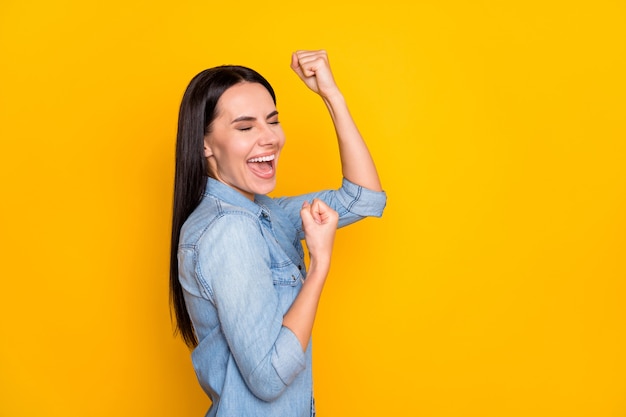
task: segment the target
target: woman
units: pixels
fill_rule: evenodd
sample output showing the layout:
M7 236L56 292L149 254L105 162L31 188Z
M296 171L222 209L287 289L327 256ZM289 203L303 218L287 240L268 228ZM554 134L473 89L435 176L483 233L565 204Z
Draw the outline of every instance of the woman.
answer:
M193 350L192 360L200 383L213 402L206 416L311 416L315 414L313 401L310 339L318 303L329 269L335 230L368 216L381 216L386 200L373 161L332 76L326 51L298 51L292 55L291 67L309 88L321 96L327 106L336 129L344 179L340 190L324 191L295 197L271 198L265 195L275 188L277 163L286 138L279 123L274 90L263 77L251 69L238 66L222 66L203 71L191 81L181 103L177 141L170 284L178 331ZM309 271L305 270L302 238L306 241L310 257Z

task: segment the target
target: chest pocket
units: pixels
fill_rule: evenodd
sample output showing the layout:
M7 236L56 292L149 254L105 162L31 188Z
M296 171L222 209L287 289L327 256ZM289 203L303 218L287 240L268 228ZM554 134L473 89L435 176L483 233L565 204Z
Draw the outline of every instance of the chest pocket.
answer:
M296 265L295 265L289 260L284 260L284 262L278 263L272 262L271 268L274 288L279 302L280 307L279 307L283 314L287 313L301 289L302 283L302 275Z
M300 271L304 266L302 248L299 242L295 245L290 245L287 235L278 223L276 228L272 228L268 221L265 217L261 222L262 226L262 231L266 239L271 259L271 263L270 267L272 272L273 283L275 286L298 287L301 283L306 271ZM284 248L280 245L279 238L288 245ZM295 264L294 261L302 260Z
M300 270L290 261L286 261L281 264L274 264L274 261L271 266L273 282L275 286L286 286L295 287L301 284L303 277Z
M290 245L291 240L288 235L277 223L274 229L268 219L263 217L261 224L264 236L268 246L270 257L270 267L272 275L273 284L279 301L280 309L285 315L300 291L306 271L301 271L298 265L304 268L304 263L302 257L295 247ZM286 246L282 246L279 240Z

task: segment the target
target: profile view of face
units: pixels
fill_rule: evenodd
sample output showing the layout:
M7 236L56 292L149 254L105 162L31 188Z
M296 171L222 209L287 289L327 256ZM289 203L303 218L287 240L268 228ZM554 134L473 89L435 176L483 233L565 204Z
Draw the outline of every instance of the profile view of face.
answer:
M204 139L204 150L208 163L210 176L233 188L252 200L255 194L267 194L275 188L277 164L281 150L285 143L285 136L279 123L278 114L273 99L265 87L258 83L242 82L227 89L217 102L216 116L209 128L209 132Z

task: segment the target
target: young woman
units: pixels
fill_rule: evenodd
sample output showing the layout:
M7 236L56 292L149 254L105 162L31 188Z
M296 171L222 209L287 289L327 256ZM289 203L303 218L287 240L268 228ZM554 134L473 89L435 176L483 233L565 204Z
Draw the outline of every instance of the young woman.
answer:
M292 197L272 198L265 195L275 188L277 166L285 139L279 120L274 91L268 82L254 70L238 66L222 66L205 70L192 79L184 95L180 109L177 143L170 282L171 298L175 312L177 328L186 344L193 348L192 360L199 382L213 402L206 416L249 417L313 416L315 412L312 391L311 334L319 300L329 271L335 230L368 216L381 216L386 202L372 158L349 112L343 97L334 80L325 51L298 51L292 55L291 67L307 86L323 98L336 129L343 174L342 188ZM302 238L306 241L310 257L309 271L305 270ZM304 169L315 169L318 154L304 162Z

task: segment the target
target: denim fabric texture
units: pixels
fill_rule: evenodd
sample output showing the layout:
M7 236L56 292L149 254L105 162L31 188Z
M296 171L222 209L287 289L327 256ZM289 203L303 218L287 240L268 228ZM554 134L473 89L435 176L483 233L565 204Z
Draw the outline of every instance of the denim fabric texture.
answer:
M311 342L304 353L295 335L282 324L283 317L299 292L306 277L302 240L304 236L299 212L304 201L319 198L339 213L339 228L369 216L381 216L386 203L386 193L368 190L343 179L341 188L293 197L277 198L257 195L254 202L223 183L209 178L205 193L200 204L186 221L181 231L178 253L180 281L184 290L186 303L199 343L192 353L192 362L200 384L213 402L206 416L249 417L302 417L315 415L312 387Z

